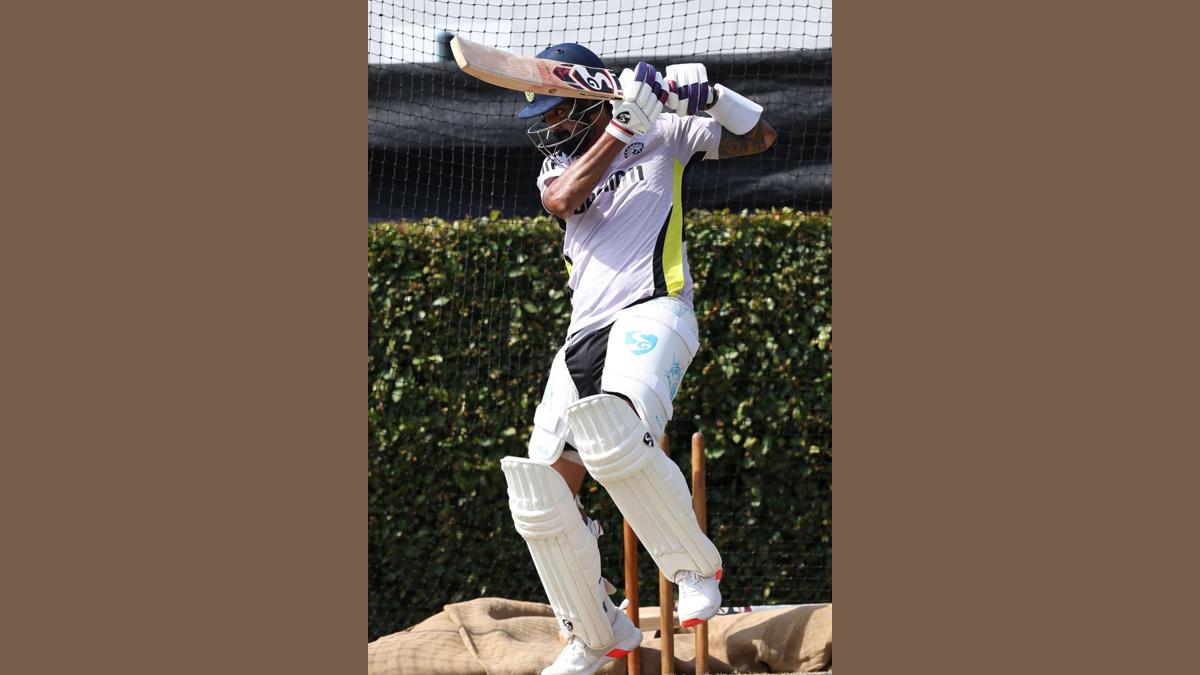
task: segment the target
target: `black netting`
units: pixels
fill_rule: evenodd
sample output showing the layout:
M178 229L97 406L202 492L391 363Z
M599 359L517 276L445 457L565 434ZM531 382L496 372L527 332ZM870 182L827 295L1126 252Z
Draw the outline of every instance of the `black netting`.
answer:
M505 215L534 215L541 209L534 182L541 158L523 133L528 123L514 117L524 102L523 93L491 86L460 71L437 36L452 34L529 57L553 43L576 40L598 53L615 72L644 59L662 70L671 63L704 62L712 82L719 82L765 106L764 116L779 133L777 145L761 155L718 162L701 162L687 172L688 208L737 209L787 205L802 211L827 210L832 206L832 21L829 0L719 3L701 0L663 3L647 10L632 2L423 2L394 0L370 3L368 73L369 216L374 220L433 216L453 218L499 211Z

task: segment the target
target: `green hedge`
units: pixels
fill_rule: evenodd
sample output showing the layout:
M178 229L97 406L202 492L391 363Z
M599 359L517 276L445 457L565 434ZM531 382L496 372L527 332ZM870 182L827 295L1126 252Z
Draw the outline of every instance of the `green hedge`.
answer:
M525 546L511 524L499 461L506 455L522 455L551 359L564 338L570 311L559 226L551 218L505 219L494 217L449 222L437 219L369 226L368 240L369 322L369 638L400 630L454 602L483 595L546 601ZM749 213L691 212L685 222L703 347L683 380L668 434L677 461L689 472L688 442L692 431L703 431L707 441L710 533L725 559L724 604L761 604L831 600L831 366L831 216L783 209ZM610 532L600 539L606 574L621 586L621 518L604 492L589 480L584 503ZM640 558L642 604L657 604L656 568L644 551Z

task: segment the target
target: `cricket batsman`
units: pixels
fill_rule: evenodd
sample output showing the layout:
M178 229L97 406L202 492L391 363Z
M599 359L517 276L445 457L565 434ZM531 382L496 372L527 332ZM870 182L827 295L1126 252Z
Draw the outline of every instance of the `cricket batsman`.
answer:
M586 471L605 488L665 576L679 585L678 611L683 627L695 626L715 615L721 603L722 558L714 545L698 527L683 473L656 445L672 415L672 401L700 344L684 232L681 186L684 168L692 161L723 159L762 152L772 145L777 133L761 118L762 106L719 84L710 85L703 64L670 65L662 75L646 62L620 73L622 100L600 101L527 94L528 103L516 116L536 120L527 132L545 158L537 182L545 210L557 217L564 230L563 252L572 293L572 312L566 340L553 359L543 397L534 414L527 458L507 457L502 461L513 519L527 545L550 604L567 639L566 647L542 675L589 674L640 645L642 633L609 599L614 587L603 577L597 539L603 529L584 515L578 494ZM599 57L580 44L566 43L546 48L537 57L604 69Z

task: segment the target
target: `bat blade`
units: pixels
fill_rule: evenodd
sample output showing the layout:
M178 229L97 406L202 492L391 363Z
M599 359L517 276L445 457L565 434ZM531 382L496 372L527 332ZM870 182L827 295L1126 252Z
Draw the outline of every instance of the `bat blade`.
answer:
M476 78L494 85L518 91L596 100L621 99L621 90L616 74L606 69L522 56L469 41L456 36L451 40L450 45L459 68Z

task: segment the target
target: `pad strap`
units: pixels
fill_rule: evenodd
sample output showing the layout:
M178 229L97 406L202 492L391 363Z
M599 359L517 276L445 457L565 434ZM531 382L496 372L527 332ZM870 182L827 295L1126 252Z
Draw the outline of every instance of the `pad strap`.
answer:
M562 455L568 428L566 422L561 417L551 406L541 403L535 410L533 421L534 425L528 445L528 453L531 458L546 464L553 464Z

